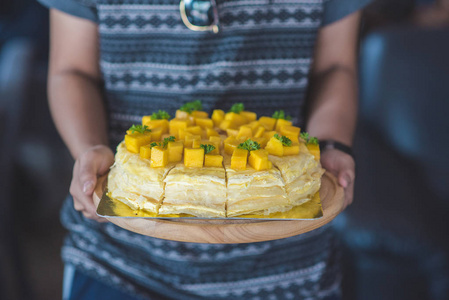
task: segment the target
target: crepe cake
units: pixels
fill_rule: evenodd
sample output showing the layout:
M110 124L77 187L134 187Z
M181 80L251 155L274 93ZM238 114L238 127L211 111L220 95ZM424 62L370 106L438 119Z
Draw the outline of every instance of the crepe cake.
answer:
M225 169L221 167L209 167L197 168L187 167L182 163L178 163L175 168L171 169L165 179L165 198L158 214L179 214L181 213L193 215L199 217L216 217L221 218L226 217L226 182Z
M290 205L295 206L300 205L312 199L315 193L319 192L321 185L321 177L325 171L304 144L300 144L300 153L297 155L278 157L279 156L269 155L269 159L280 172L285 183L285 188L287 195L290 200Z
M141 159L138 154L133 153L127 150L123 141L117 148L114 165L111 168L108 179L108 186L109 196L126 204L134 210L145 210L150 212L157 213L164 197L164 179L169 171L176 166L174 164L170 164L162 168L150 168L150 161Z
M224 159L224 163L226 171L227 183L227 217L233 217L245 214L262 214L267 215L274 212L282 212L291 209L290 202L284 188L285 185L279 170L275 168L261 171L257 171L249 166L244 170L235 170L231 168L231 159L229 155L225 155Z

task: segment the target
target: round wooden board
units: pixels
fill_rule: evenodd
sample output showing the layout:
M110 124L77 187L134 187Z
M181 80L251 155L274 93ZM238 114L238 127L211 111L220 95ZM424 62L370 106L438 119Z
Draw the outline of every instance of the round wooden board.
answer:
M344 192L342 187L338 185L334 176L327 172L323 176L320 194L323 211L323 218L312 220L285 221L237 220L210 220L178 219L170 220L139 218L106 218L111 222L123 228L140 234L163 239L186 242L205 243L248 243L272 240L290 237L304 233L320 227L328 223L332 220L342 211L344 203ZM104 191L106 180L106 175L99 178L93 197L95 203L97 207Z

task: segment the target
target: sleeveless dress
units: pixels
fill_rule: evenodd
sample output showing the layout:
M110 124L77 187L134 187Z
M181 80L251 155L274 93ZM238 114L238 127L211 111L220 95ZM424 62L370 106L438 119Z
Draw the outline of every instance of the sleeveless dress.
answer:
M185 102L200 99L206 112L216 108L229 109L234 102L243 102L246 109L269 116L276 110L284 109L298 126L303 126L305 98L315 41L320 27L337 20L363 7L370 0L217 0L220 25L220 34L190 31L181 21L178 0L38 0L47 6L98 23L100 44L100 64L104 82L105 103L108 111L109 135L111 147L115 147L122 139L127 128L134 123L139 123L143 115L162 109L172 114ZM69 231L62 250L62 259L89 276L138 297L157 299L336 299L340 292L337 246L332 231L327 226L299 236L272 241L247 244L202 244L168 241L135 234L110 223L102 224L85 218L73 208L73 201L69 196L64 203L61 215L62 223Z

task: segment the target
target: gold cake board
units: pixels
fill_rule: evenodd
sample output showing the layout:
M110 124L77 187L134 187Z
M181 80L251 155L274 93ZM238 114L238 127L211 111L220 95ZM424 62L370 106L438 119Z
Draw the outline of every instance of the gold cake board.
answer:
M123 228L140 234L163 239L186 242L207 243L247 243L265 241L285 238L301 234L320 227L328 223L342 211L344 203L344 192L342 187L338 185L334 176L326 171L322 178L320 192L310 201L302 205L295 207L290 211L283 213L275 213L268 216L260 215L247 215L236 218L208 219L202 219L189 216L175 215L158 216L143 212L134 211L124 204L107 196L105 191L107 175L99 178L93 197L94 202L97 207L97 214L103 216L111 222Z

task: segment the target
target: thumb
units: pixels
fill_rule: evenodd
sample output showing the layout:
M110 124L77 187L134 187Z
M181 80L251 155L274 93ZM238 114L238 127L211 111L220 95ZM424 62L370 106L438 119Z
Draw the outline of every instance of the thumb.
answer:
M83 161L83 160L80 162L80 166L79 181L81 185L83 193L87 195L89 195L93 193L96 184L97 178L97 170L96 165L94 161Z

